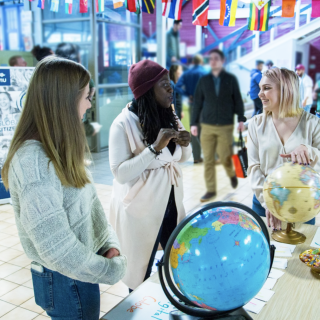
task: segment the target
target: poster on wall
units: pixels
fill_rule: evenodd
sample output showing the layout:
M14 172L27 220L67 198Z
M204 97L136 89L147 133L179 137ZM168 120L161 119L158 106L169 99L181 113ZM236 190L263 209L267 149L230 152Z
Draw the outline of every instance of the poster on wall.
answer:
M5 190L1 176L1 171L9 150L10 144L14 134L14 131L18 123L21 113L26 93L34 68L24 67L0 67L0 204L9 203L10 201L10 194Z

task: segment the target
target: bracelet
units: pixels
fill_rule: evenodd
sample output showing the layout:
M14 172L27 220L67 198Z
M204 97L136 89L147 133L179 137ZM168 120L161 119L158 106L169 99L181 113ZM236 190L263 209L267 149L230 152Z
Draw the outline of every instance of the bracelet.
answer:
M163 152L161 151L157 152L154 148L153 145L148 144L148 146L149 150L157 156L158 156Z

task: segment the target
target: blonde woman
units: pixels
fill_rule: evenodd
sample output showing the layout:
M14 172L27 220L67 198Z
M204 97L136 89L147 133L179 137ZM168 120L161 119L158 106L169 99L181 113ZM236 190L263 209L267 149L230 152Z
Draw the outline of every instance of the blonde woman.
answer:
M80 64L60 58L48 57L39 62L30 83L21 117L15 132L2 173L5 186L10 189L19 236L26 255L32 260L31 269L36 303L43 308L53 320L98 320L100 309L99 283L114 284L124 276L126 269L126 259L121 253L117 236L108 222L99 199L89 171L85 166L85 153L87 147L84 129L81 120L87 109L91 107L89 92L90 74Z
M276 230L281 229L281 221L274 217L267 208L263 196L263 186L266 176L270 173L278 166L288 160L301 165L309 164L319 172L320 142L320 119L300 108L299 81L298 77L293 71L283 68L272 68L265 72L260 82L260 91L259 96L263 104L264 113L254 117L249 123L248 146L249 170L251 185L254 192L253 205L253 210L261 216L266 216L267 220L268 226ZM315 224L315 218L306 223Z

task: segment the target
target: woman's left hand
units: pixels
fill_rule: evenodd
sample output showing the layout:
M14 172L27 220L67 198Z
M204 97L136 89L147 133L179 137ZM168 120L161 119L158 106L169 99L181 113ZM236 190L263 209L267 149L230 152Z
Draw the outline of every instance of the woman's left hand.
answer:
M108 250L104 255L105 258L112 259L112 258L120 255L119 251L117 249L113 248L112 248Z
M291 153L285 154L281 154L279 155L283 158L291 158L292 162L295 163L299 163L300 165L304 164L305 165L310 165L310 160L309 156L308 149L307 147L303 145L299 145L298 147L294 149Z
M178 134L178 138L172 140L176 143L183 147L187 147L189 144L191 140L191 137L189 132L184 130L185 131L179 131Z

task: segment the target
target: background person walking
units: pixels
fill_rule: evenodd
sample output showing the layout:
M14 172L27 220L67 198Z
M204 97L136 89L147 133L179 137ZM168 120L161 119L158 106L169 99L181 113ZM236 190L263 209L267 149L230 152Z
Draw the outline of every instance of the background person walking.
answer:
M181 94L188 97L189 104L190 124L192 119L193 107L194 93L199 80L203 76L208 73L203 66L203 57L198 54L193 57L193 67L182 74L180 78L175 87L175 90ZM198 132L197 136L192 135L191 140L194 163L199 163L203 161L201 157L200 131L200 125L197 126Z
M199 81L195 92L191 131L194 136L198 136L198 124L201 123L201 144L203 149L205 172L205 179L207 191L205 195L199 201L204 202L211 200L216 195L216 181L215 154L218 153L221 162L230 178L232 187L236 188L238 183L233 166L232 159L233 149L232 151L233 139L234 115L237 114L239 123L238 130L243 131L245 118L244 115L244 107L243 102L236 77L223 69L225 58L223 52L217 49L213 49L210 54L210 64L212 72L202 77Z
M256 63L256 68L251 71L250 92L250 96L254 103L254 111L252 116L262 113L263 107L261 100L258 95L260 91L259 84L261 80L262 76L262 71L264 64L265 63L261 60L257 60Z

